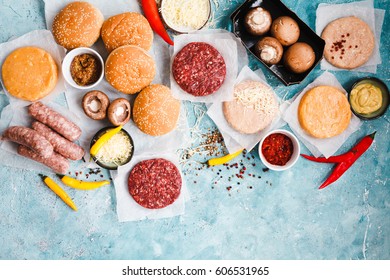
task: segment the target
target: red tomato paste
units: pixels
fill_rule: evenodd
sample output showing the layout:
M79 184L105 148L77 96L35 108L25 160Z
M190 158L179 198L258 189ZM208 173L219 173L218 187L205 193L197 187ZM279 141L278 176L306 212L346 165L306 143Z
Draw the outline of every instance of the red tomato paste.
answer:
M266 160L270 163L274 165L284 166L290 159L292 155L293 151L293 144L290 138L283 134L279 133L275 133L266 137L262 145L261 150Z

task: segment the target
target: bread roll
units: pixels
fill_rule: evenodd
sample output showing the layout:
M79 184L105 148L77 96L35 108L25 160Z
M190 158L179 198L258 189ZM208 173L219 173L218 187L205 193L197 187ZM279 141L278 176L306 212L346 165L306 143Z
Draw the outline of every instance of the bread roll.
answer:
M100 35L100 31L104 20L104 18L101 12L91 4L86 2L72 2L64 8L55 16L52 27L53 36L58 44L68 49L73 49L79 47L90 47L97 41Z
M143 49L139 47L130 45L126 45L118 48L111 52L107 59L105 67L105 73L107 81L116 89L126 94L135 94L147 86L153 81L156 71L155 63L152 57Z
M311 89L305 93L300 101L298 109L298 119L301 126L307 133L316 138L329 138L341 134L349 125L352 113L351 112L349 103L345 94L335 87L329 86L318 86Z
M156 85L151 85L142 90L136 98L134 103L133 112L133 119L138 128L145 133L154 136L160 136L168 133L175 129L177 124L180 112L180 101L173 97L170 89L163 85L154 84Z
M50 54L41 48L33 47L24 47L17 49L7 56L2 67L2 76L4 85L7 91L14 97L29 101L36 101L46 96L55 88L58 78L58 71L56 63Z
M142 15L138 13L132 12L129 12L117 15L116 15L109 18L104 22L102 27L101 34L103 41L108 52L110 52L115 49L121 46L126 45L135 45L140 47L146 50L150 50L153 42L153 32L146 18Z

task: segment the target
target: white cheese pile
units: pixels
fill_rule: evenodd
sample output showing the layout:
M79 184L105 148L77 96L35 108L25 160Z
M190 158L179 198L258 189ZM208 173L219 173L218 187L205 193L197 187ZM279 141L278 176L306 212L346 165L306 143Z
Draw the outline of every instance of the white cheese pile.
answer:
M274 96L271 88L263 86L259 87L260 86L250 86L238 91L234 91L235 98L239 103L248 108L255 110L256 112L268 115L273 115L278 109L278 103Z
M118 166L122 165L129 157L132 151L132 146L128 137L124 132L120 131L120 132L111 137L101 148L98 152L96 156L97 160L103 163L112 163Z
M167 25L176 30L180 32L185 32L197 30L203 27L208 20L210 13L211 8L209 0L163 0L161 8L161 13L163 18Z

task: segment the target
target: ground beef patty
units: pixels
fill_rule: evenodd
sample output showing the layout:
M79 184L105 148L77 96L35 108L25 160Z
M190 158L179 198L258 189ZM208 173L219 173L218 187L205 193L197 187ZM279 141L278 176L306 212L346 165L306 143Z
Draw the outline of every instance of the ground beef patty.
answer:
M172 68L173 77L179 86L185 91L195 96L205 96L213 93L220 88L225 79L226 73L226 67L225 62L221 54L212 46L206 43L197 42L187 44L181 51L180 49L173 61Z
M182 181L179 171L175 165L171 162L161 158L155 159L145 160L135 165L129 174L128 183L128 188L131 195L137 203L146 208L155 209L163 208L173 203L178 197L181 191Z

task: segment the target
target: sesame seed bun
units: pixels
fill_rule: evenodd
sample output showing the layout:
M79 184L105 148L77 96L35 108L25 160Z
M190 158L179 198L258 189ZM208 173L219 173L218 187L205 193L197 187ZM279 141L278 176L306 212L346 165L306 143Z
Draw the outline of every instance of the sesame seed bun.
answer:
M67 49L73 49L79 47L90 47L99 39L101 27L104 21L104 18L101 12L91 4L84 2L72 2L64 8L55 16L52 27L52 33L57 43Z
M43 49L35 47L22 47L14 51L7 56L2 67L2 76L4 85L9 94L17 98L29 101L36 101L46 96L55 88L58 78L58 72L57 65L51 55Z
M110 52L119 47L125 45L135 45L140 47L148 51L151 47L153 42L153 32L151 28L147 19L142 15L138 13L132 12L128 12L113 16L109 18L104 22L102 27L101 34L103 41L108 52Z
M154 136L160 136L168 133L175 129L179 118L180 110L180 101L173 97L170 89L164 85L154 84L156 85L151 85L142 90L136 98L134 103L133 112L133 119L138 128L145 133Z
M131 45L127 45L118 48L111 52L106 61L105 70L105 75L108 82L116 89L126 94L134 94L140 91L147 86L153 81L156 71L155 61L145 50L139 47Z

